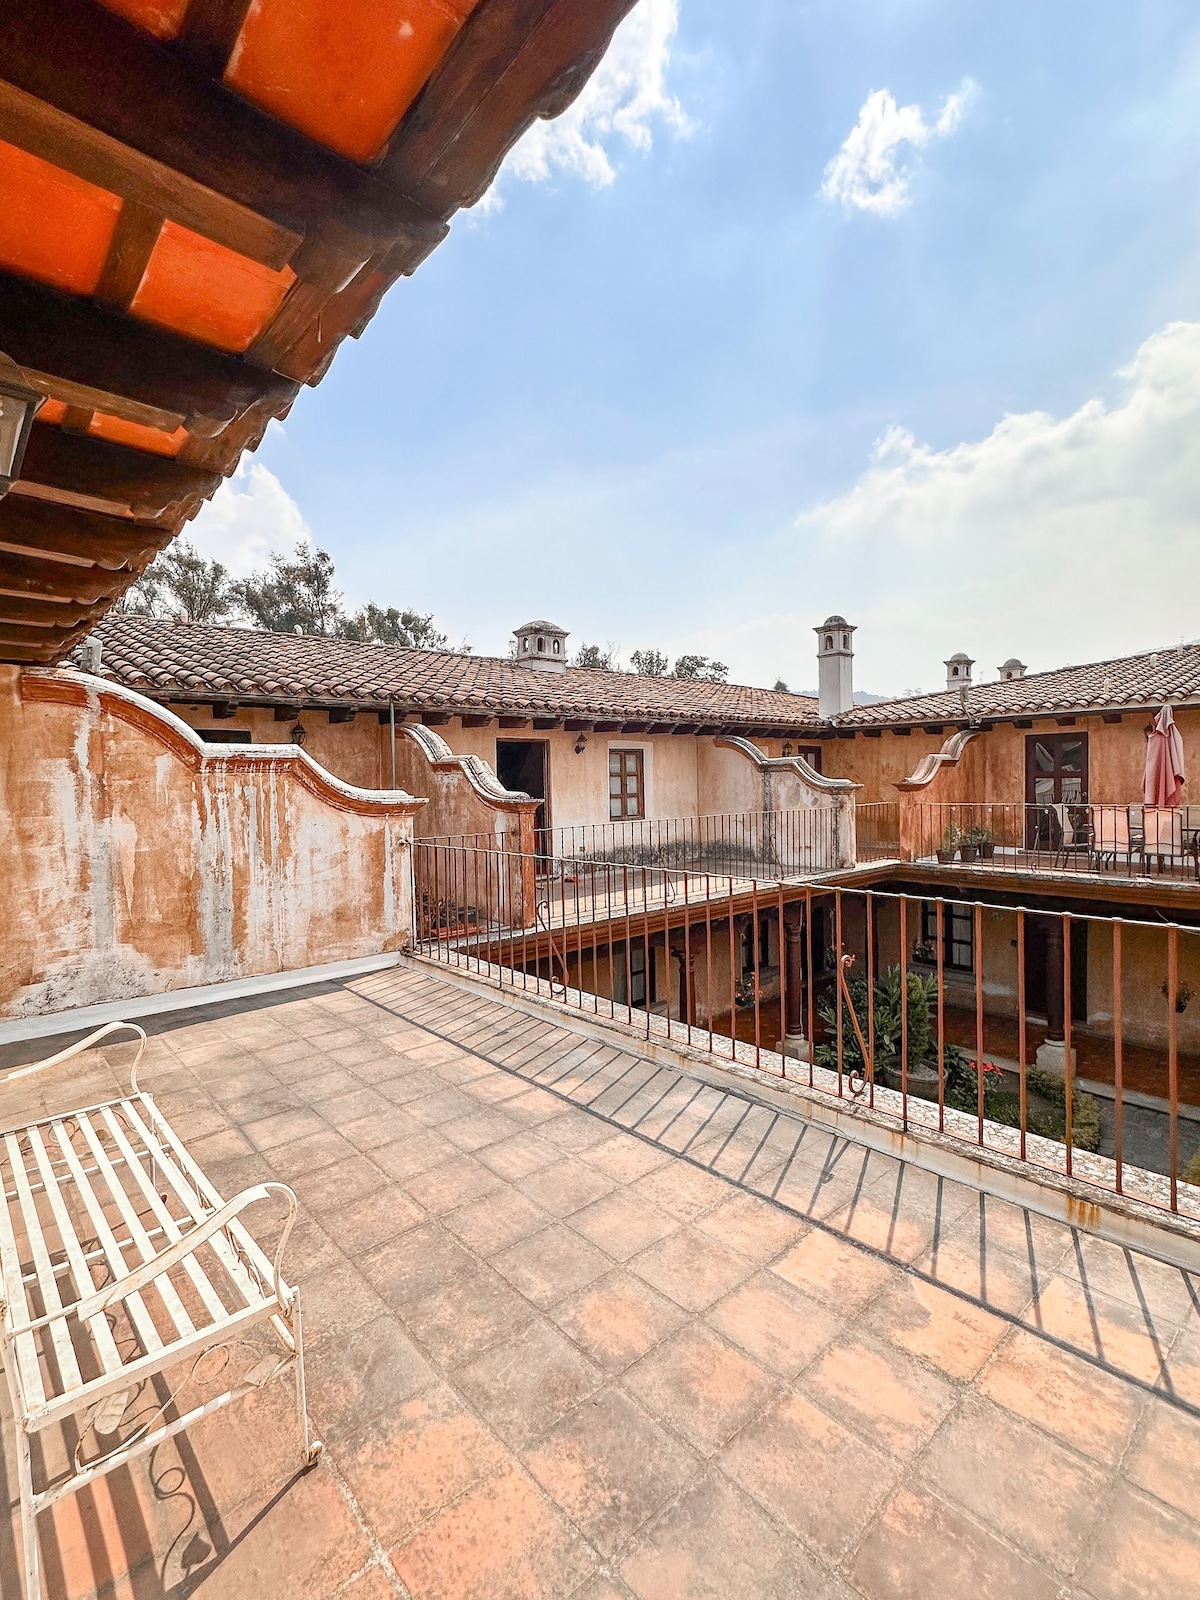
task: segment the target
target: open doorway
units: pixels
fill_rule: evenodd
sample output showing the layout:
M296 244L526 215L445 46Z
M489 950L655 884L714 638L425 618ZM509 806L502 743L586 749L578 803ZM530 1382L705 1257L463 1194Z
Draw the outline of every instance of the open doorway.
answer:
M501 783L508 789L526 793L540 802L535 815L536 847L539 855L547 854L549 846L548 832L550 825L548 802L548 743L543 740L506 740L497 739L496 773Z

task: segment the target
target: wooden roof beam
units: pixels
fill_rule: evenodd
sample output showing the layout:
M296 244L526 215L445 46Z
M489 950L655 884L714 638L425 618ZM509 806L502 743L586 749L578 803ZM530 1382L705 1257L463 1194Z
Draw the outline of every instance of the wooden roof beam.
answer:
M81 497L116 508L125 508L137 520L175 526L194 514L220 483L220 475L94 438L73 434L54 426L34 422L15 493L25 492L35 498L53 500L62 492L64 505L78 504Z
M125 202L167 218L275 271L292 260L303 234L280 224L163 164L10 83L0 82L0 138L119 197ZM192 0L187 17L197 10L201 0Z
M173 530L152 528L125 518L105 517L11 494L0 501L0 551L33 559L116 570L143 565L170 542Z
M120 397L168 417L181 417L191 433L211 438L254 409L267 409L272 415L286 413L300 385L233 356L79 298L6 274L0 274L0 348L32 374L52 377L77 387L76 403L92 400L96 409L114 410L108 399Z

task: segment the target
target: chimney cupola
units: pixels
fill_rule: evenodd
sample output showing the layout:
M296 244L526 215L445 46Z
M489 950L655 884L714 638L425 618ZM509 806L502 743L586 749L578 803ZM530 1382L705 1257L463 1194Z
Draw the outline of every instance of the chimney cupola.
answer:
M972 669L975 663L966 653L959 651L945 661L947 690L969 689L972 685Z
M815 630L818 640L819 713L823 720L830 720L850 710L853 705L853 637L856 628L840 615L834 614Z
M1026 665L1014 656L1009 659L998 668L1000 681L1006 682L1023 679L1027 669Z
M568 631L551 622L544 620L535 620L522 625L513 631L517 645L515 657L518 664L548 671L564 671L568 663L566 644Z

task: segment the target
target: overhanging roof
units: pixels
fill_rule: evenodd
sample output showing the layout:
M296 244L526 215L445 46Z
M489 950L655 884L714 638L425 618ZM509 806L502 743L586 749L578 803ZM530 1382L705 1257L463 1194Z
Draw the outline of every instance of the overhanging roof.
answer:
M508 149L534 118L558 115L585 83L633 0L111 0L6 0L0 15L0 345L44 396L19 481L0 505L0 661L48 663L60 661L261 439L271 418L286 416L301 383L318 383L345 335L360 335L395 278L410 274L446 234L451 214L483 195Z

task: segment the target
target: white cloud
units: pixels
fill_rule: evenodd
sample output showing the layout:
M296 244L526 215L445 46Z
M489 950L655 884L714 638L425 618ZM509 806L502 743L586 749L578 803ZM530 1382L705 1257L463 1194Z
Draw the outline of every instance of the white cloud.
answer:
M616 31L607 53L572 105L557 119L535 122L512 149L503 166L498 183L506 176L529 182L544 182L559 171L577 175L598 188L611 184L615 177L613 146L619 140L641 152L650 150L656 122L682 135L693 127L677 98L667 88L672 42L678 26L678 0L641 0ZM495 184L483 202L484 209L495 209L500 203Z
M830 201L841 201L846 207L891 217L909 205L910 171L903 159L906 145L915 150L956 131L978 89L969 77L945 100L934 122L927 122L920 105L898 106L890 90L871 90L859 113L858 120L836 155L825 168L821 192Z
M264 465L243 458L233 475L219 486L211 501L203 507L184 535L204 556L221 562L238 579L265 565L273 551L291 552L299 540L312 541L312 535L297 504L276 476Z
M793 618L792 661L780 661L778 616L749 624L761 641L746 640L746 657L759 660L758 676L778 669L786 677L811 677L808 629L827 611L839 610L859 624L856 680L862 688L900 692L909 683L938 684L943 657L965 648L987 678L1012 653L1041 669L1168 645L1199 634L1195 597L1200 591L1200 323L1175 322L1148 338L1119 375L1124 387L1116 404L1094 397L1062 419L1040 410L1006 415L985 438L936 450L895 425L878 442L867 470L849 492L804 511L795 524L803 537L778 554L777 581L806 596L806 615Z

